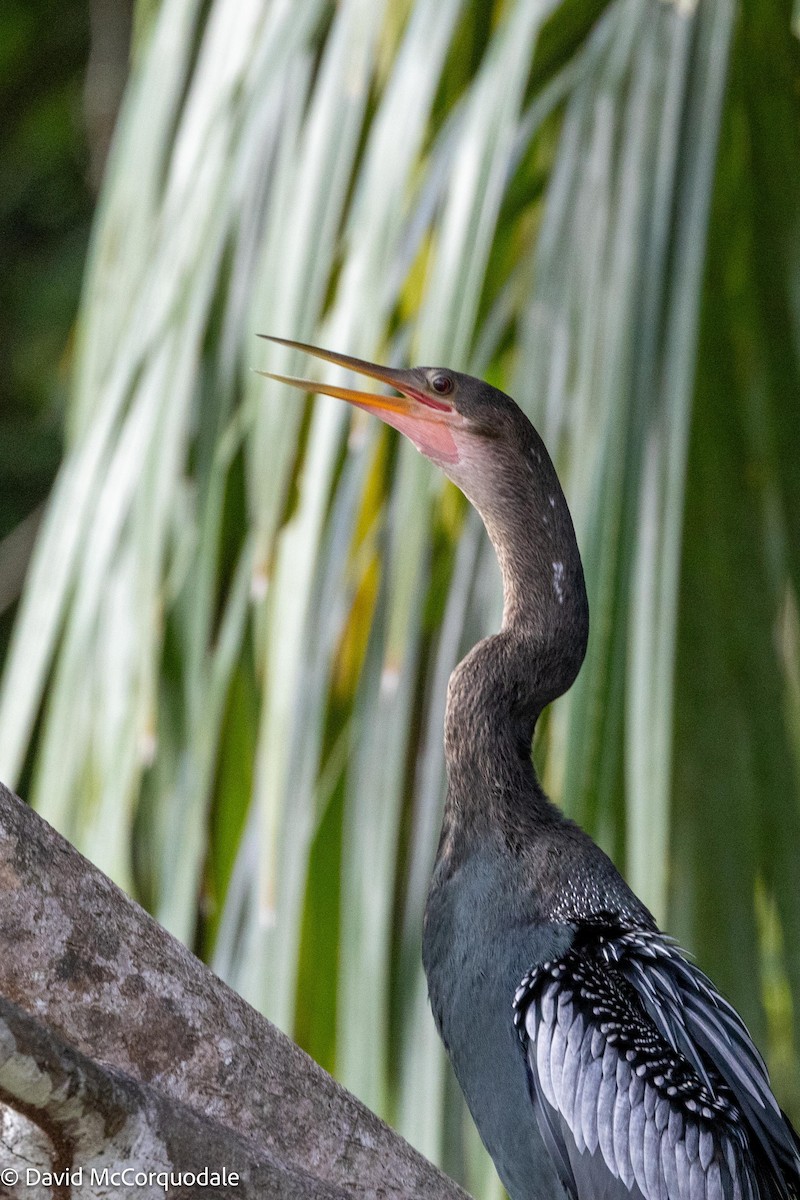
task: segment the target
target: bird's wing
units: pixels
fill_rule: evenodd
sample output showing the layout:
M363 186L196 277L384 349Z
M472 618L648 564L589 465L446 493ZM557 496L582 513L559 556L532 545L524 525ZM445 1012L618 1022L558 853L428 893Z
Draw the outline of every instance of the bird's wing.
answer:
M657 933L592 929L582 933L565 956L535 969L523 981L515 997L516 1021L527 1052L533 1101L542 1135L568 1192L576 1200L788 1200L800 1196L800 1156L797 1138L773 1097L765 1067L740 1018L708 981L667 939Z

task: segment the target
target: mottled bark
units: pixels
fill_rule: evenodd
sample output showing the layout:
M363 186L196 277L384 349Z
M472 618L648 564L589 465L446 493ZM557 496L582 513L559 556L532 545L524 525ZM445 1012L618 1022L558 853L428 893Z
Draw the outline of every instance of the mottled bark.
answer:
M38 1021L0 997L0 1103L4 1104L3 1136L0 1140L0 1193L19 1200L55 1196L105 1197L116 1194L150 1198L203 1196L217 1200L234 1196L247 1200L261 1200L265 1195L280 1200L346 1200L349 1193L313 1178L310 1174L274 1161L224 1126L208 1120L184 1105L106 1065L97 1064L64 1043Z
M222 1158L186 1167L235 1168L233 1162L246 1163L262 1196L422 1197L455 1200L466 1195L414 1150L221 981L24 804L0 785L0 993L24 1012L4 1011L10 1043L0 1041L0 1063L22 1034L25 1012L36 1022L24 1026L25 1046L13 1053L27 1055L43 1077L78 1080L86 1116L100 1117L107 1135L121 1123L138 1122L151 1147L161 1146L188 1164L195 1147L214 1147ZM7 1085L5 1067L0 1069L6 1103L31 1122L30 1101Z

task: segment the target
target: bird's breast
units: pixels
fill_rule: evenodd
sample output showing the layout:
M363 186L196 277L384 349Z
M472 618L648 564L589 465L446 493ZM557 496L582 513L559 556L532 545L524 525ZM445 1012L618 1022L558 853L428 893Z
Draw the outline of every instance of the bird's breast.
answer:
M531 965L553 957L568 944L569 932L561 927L528 923L519 909L519 888L508 876L508 868L487 851L468 857L454 874L432 886L427 908L423 947L423 957L434 1018L477 1127L512 1200L547 1200L564 1195L541 1139L529 1095L525 1057L513 1020L513 998L518 984Z

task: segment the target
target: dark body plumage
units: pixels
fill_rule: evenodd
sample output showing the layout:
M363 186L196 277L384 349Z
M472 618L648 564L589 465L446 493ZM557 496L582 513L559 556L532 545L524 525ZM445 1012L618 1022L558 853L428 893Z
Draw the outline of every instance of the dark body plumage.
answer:
M453 479L479 511L498 556L504 587L503 629L475 646L451 676L445 726L448 787L441 837L426 910L422 952L434 1017L476 1123L512 1200L789 1200L800 1197L800 1156L797 1137L773 1098L765 1067L738 1015L663 934L605 854L546 799L532 767L531 744L535 724L544 707L571 687L583 660L588 634L588 608L580 558L568 508L548 454L530 423L512 399L476 379L439 368L392 370L297 343L287 343L392 385L403 397L379 397L337 386L275 377L349 400L398 428Z
M467 389L474 406L486 404L481 423L492 432L479 459L444 467L479 509L499 557L506 594L503 629L477 646L452 675L446 721L448 793L441 839L427 906L423 953L434 1017L481 1135L513 1200L543 1200L565 1195L578 1200L774 1200L800 1195L800 1157L796 1137L772 1096L765 1068L739 1017L660 931L602 850L546 800L529 757L535 722L545 705L568 689L580 667L588 633L588 614L581 566L569 512L547 452L527 419L508 398L456 375L461 396Z

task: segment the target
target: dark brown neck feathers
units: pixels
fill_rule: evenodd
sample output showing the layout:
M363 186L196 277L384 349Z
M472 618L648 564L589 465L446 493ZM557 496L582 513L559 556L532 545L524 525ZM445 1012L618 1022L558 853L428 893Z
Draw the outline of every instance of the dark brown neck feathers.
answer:
M583 660L588 636L588 605L580 557L569 511L549 454L523 414L522 436L513 443L490 443L479 476L459 483L480 513L497 554L503 579L504 611L502 631L476 645L451 675L445 723L445 744L449 786L444 833L460 823L478 829L505 816L515 819L512 809L526 810L525 817L552 819L552 810L536 779L530 757L534 726L544 707L571 687Z

